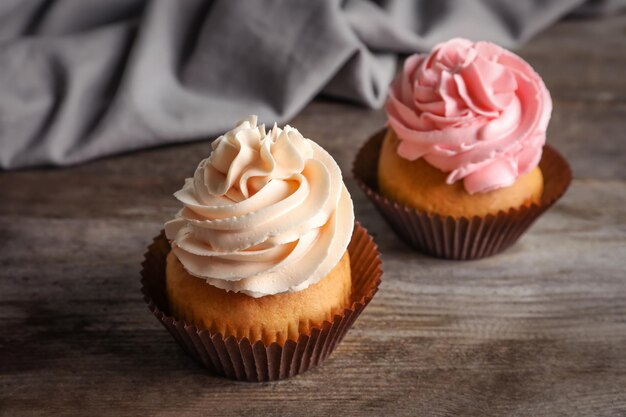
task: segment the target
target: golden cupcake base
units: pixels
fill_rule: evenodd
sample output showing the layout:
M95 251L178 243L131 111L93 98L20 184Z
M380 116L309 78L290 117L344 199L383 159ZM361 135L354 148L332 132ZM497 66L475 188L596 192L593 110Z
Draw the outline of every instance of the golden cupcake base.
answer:
M501 252L514 244L539 216L555 203L565 192L571 182L572 176L571 170L566 160L551 146L546 145L539 165L544 177L544 190L539 204L531 204L484 216L462 217L443 216L418 210L390 200L378 191L378 158L387 129L383 129L371 137L358 152L353 165L353 174L358 184L397 235L410 246L419 251L435 257L456 260L469 260L487 257Z
M297 340L300 333L308 333L312 327L318 326L325 321L331 321L333 316L342 312L345 306L350 304L352 288L349 254L346 248L342 257L332 270L318 282L300 291L288 293L282 293L255 298L245 294L226 291L208 284L202 279L189 274L172 250L168 255L166 262L166 289L170 314L196 326L227 337L232 335L240 339L246 337L251 340L261 340L266 344L277 342L283 345L287 339Z
M348 248L352 272L352 288L351 303L339 314L335 315L331 321L324 321L321 326L313 327L309 332L300 334L296 341L290 339L281 344L275 342L268 345L259 340L251 341L247 338L224 337L219 333L214 333L186 323L170 315L165 285L166 258L170 250L170 246L163 232L156 237L146 252L141 273L142 292L149 309L165 327L184 350L213 374L240 381L258 382L278 380L294 376L318 365L328 357L378 290L382 274L380 254L372 238L360 224L356 221L352 238Z

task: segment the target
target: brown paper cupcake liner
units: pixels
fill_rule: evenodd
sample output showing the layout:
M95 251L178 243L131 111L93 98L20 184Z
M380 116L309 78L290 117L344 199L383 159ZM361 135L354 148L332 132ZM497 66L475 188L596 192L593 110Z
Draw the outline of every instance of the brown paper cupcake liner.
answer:
M309 334L300 334L297 341L288 340L282 345L275 343L266 346L262 341L251 341L247 338L237 339L233 336L225 338L220 334L201 329L170 316L165 288L165 277L166 257L170 250L170 245L163 232L156 237L146 252L141 273L142 292L150 310L186 352L203 365L212 373L236 380L255 382L279 380L299 374L319 364L328 357L378 290L382 274L380 255L372 238L360 224L356 221L352 238L348 247L352 273L352 304L344 309L343 314L334 316L331 322L325 321L321 326L313 328Z
M455 218L421 211L390 200L378 192L378 157L386 131L384 129L371 137L359 151L353 165L353 174L358 184L398 236L415 249L435 257L457 260L471 260L490 256L509 248L529 228L538 217L550 207L565 193L572 179L571 170L567 162L555 149L548 145L544 147L542 158L539 164L544 178L544 191L540 203L499 212L494 215Z

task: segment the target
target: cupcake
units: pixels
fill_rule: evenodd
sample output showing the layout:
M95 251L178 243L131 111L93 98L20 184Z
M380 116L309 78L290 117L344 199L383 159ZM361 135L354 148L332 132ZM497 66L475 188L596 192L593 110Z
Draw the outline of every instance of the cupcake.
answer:
M410 56L405 62L403 69L390 86L386 107L388 128L372 139L376 158L360 155L371 163L366 169L363 161L357 161L355 168L375 170L377 174L369 184L362 172L354 172L368 195L381 201L377 205L403 238L418 249L437 256L456 259L470 259L490 255L504 249L514 242L536 217L559 198L568 186L571 176L568 165L557 152L544 146L552 107L550 95L540 76L520 57L492 43L454 39L436 46L430 54Z
M326 357L376 291L380 276L380 263L373 241L359 225L355 226L352 202L336 162L326 151L291 127L266 129L251 116L214 141L210 155L199 163L193 177L186 180L183 188L174 194L183 206L174 219L165 224L166 249L151 257L161 264L155 269L159 285L145 291L157 309L156 315L164 321L171 320L173 334L186 349L211 369L232 378L257 381L283 378L301 372ZM144 268L144 281L154 281L154 273ZM185 343L190 327L198 342ZM177 335L177 323L184 323L184 335ZM220 345L226 352L229 343L232 349L219 356ZM239 363L239 371L226 369L234 366ZM258 357L250 352L265 352ZM161 298L161 307L153 300ZM211 340L211 346L205 346L205 340ZM318 342L311 346L312 337Z

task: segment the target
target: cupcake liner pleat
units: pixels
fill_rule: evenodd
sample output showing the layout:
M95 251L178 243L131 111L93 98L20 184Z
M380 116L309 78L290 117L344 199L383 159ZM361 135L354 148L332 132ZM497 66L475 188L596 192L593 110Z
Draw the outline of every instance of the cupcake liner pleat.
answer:
M353 165L353 175L358 184L397 235L410 246L419 251L435 257L457 260L469 260L482 258L494 255L513 245L538 217L556 202L565 192L571 183L572 175L571 170L567 162L555 149L548 145L544 147L542 158L539 164L544 178L544 190L540 203L514 208L492 215L454 218L421 211L390 200L378 192L378 158L386 131L382 130L371 137L358 152Z
M163 232L153 240L146 253L141 272L142 292L150 310L184 350L211 373L240 381L258 382L279 380L296 375L318 365L328 357L343 338L354 322L377 291L382 274L380 255L372 238L360 224L356 221L352 238L348 248L350 256L352 279L352 302L342 313L334 316L331 322L325 321L321 326L312 328L309 334L300 334L297 341L289 339L282 345L276 342L266 346L262 341L251 342L248 338L237 339L233 336L225 338L219 333L213 333L176 319L170 315L165 288L165 278L166 258L170 250L170 246Z

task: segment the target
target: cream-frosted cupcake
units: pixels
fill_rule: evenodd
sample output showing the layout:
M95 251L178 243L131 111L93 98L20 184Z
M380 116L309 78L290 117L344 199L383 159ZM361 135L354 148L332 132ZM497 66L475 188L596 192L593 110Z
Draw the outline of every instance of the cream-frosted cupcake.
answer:
M350 295L351 281L349 258L346 252L354 224L352 201L342 180L341 171L331 156L318 145L302 136L297 130L289 126L282 129L275 126L266 133L265 126L257 126L256 117L252 116L213 142L211 155L200 163L194 175L175 196L184 206L175 219L165 225L166 236L172 243L172 254L168 257L167 278L167 292L172 314L190 323L227 336L282 343L289 338L296 340L298 335L327 320L347 306Z
M283 347L289 341L293 344L340 319L367 295L371 298L380 277L352 273L354 264L362 262L363 254L376 251L370 241L369 252L361 247L355 253L348 250L355 226L352 201L342 179L341 171L332 157L316 143L303 137L296 129L286 125L283 129L276 126L267 131L263 125L258 126L256 116L251 116L213 142L209 157L201 161L194 174L175 195L183 207L173 220L166 223L165 234L171 246L165 265L165 288L167 307L173 318L222 338ZM359 239L363 239L364 231L357 225Z

